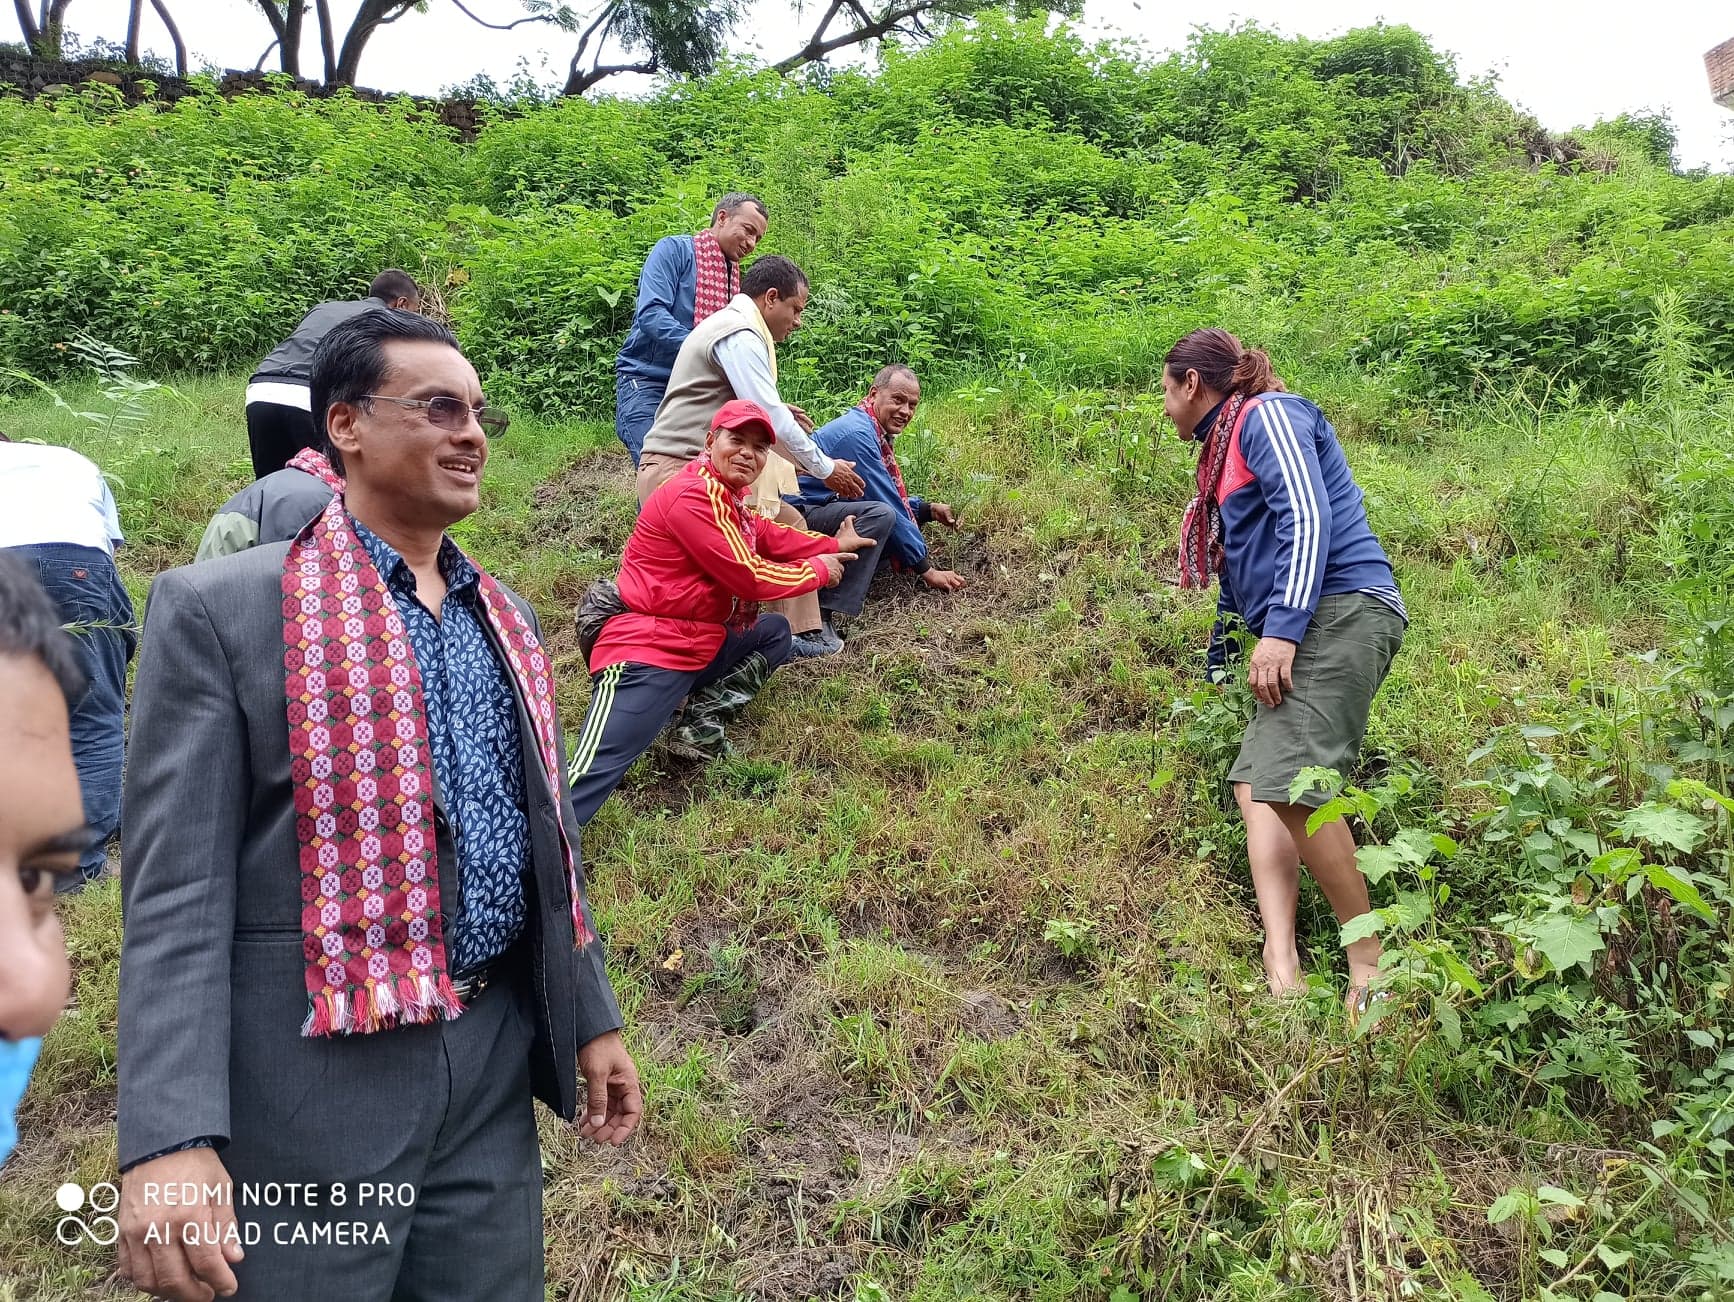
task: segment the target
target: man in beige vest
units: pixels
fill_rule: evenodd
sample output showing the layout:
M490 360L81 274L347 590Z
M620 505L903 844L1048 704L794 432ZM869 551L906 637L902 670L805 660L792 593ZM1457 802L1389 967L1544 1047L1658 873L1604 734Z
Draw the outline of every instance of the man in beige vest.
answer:
M842 498L861 498L866 486L849 461L831 459L811 440L812 423L800 409L783 402L778 391L775 347L798 328L810 293L806 276L792 260L774 254L757 259L741 277L741 290L726 307L703 320L682 343L664 397L645 441L635 484L641 505L665 481L702 453L714 414L728 401L740 397L757 403L770 414L776 435L775 452L752 493L753 506L768 517L796 528L806 527L801 514L781 500L783 492L797 492L799 472L820 480ZM833 655L843 644L822 620L818 598L812 594L766 606L788 617L797 655Z

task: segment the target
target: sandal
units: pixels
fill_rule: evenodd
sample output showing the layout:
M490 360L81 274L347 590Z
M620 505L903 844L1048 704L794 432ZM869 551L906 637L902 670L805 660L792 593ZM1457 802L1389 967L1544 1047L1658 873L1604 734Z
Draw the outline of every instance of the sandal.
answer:
M1386 990L1372 990L1366 985L1351 986L1344 1001L1345 1012L1351 1033L1357 1031L1372 1005L1385 1002L1391 999L1391 993Z

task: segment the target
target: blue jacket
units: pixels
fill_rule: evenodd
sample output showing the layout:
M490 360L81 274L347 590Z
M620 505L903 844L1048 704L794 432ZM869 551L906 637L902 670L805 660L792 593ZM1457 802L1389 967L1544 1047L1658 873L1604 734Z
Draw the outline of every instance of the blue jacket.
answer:
M647 379L666 385L681 344L691 332L696 296L696 260L692 235L662 237L653 247L640 273L634 320L616 361L617 375L628 378Z
M885 544L891 560L918 574L932 567L919 523L932 517L927 505L921 497L909 497L907 508L883 459L873 417L857 406L818 429L813 437L820 449L831 457L851 460L866 486L863 500L880 501L891 507L897 518L895 530ZM800 494L785 496L785 500L800 510L837 501L839 496L822 482L804 474L799 477Z
M1222 515L1225 562L1218 610L1239 615L1254 635L1301 642L1321 596L1353 592L1368 592L1407 618L1389 561L1368 523L1362 494L1352 476L1334 430L1317 406L1298 395L1270 392L1249 401L1229 448L1218 495ZM1213 409L1198 429L1207 432L1217 415ZM1213 645L1211 661L1221 663Z

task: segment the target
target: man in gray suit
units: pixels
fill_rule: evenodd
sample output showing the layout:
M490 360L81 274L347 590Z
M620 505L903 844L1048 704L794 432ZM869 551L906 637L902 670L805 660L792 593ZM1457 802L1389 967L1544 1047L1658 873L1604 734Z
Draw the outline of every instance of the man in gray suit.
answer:
M126 797L118 1054L121 1269L146 1291L168 1298L347 1299L543 1298L542 1174L531 1095L573 1121L583 1073L587 1096L581 1134L622 1144L641 1117L642 1096L583 895L548 666L528 606L471 563L443 531L475 510L489 438L505 421L485 408L476 374L443 325L385 309L344 321L320 345L310 384L331 457L348 489L295 538L160 575L152 590L138 670Z

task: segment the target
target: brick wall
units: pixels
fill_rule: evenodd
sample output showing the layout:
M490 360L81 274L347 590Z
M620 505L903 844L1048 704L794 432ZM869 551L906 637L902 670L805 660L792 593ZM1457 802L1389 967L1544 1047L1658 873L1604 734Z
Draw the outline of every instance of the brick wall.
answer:
M83 83L98 82L113 86L130 105L152 98L169 104L195 91L193 84L173 76L126 69L102 61L50 62L0 52L0 85L6 92L30 98L70 92ZM468 100L436 100L412 97L419 106L433 113L462 140L472 141L480 129L480 116L476 103ZM228 97L267 90L267 73L228 70L217 84L220 92ZM355 97L370 102L385 102L398 97L366 88L355 88ZM314 96L328 93L320 83L296 81L297 88Z
M1712 95L1718 103L1727 108L1734 109L1734 38L1707 52L1705 59Z

